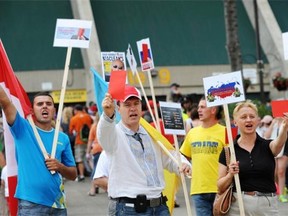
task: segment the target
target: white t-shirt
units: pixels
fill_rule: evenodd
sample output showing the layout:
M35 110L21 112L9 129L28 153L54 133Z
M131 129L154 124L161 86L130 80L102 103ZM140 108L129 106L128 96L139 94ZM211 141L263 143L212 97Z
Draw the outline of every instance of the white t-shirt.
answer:
M99 178L102 177L109 177L109 173L110 161L105 151L102 151L98 160L98 161L93 179Z
M9 195L8 188L8 181L7 170L7 166L4 166L2 169L1 176L1 180L3 180L5 184L5 190L4 188L5 196L6 197L10 196Z

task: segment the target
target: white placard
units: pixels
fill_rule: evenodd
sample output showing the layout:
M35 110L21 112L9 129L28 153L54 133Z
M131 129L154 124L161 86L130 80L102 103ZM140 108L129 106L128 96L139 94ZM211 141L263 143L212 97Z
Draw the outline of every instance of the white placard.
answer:
M254 68L243 68L243 76L245 79L249 79L251 82L251 84L257 84L258 82L257 70ZM227 71L225 72L212 72L212 76L214 76L228 73Z
M53 83L51 82L42 82L41 85L43 91L49 91L53 89Z
M284 54L284 59L287 60L288 60L288 32L284 33L282 35L283 44Z
M53 46L58 47L68 47L85 48L89 48L90 36L91 35L92 21L88 21L72 19L57 19Z
M235 72L214 76L203 78L204 89L206 101L208 107L215 106L243 101L245 100L245 98L242 78L241 71L236 71L238 72Z
M134 75L135 75L137 68L137 62L133 53L132 46L131 48L130 44L128 44L128 47L126 55L127 60L131 70Z
M184 122L183 122L181 105L180 103L164 102L159 101L161 112L164 128L165 135L166 134L185 135Z
M137 41L137 45L141 67L142 71L145 71L154 69L154 63L153 58L152 51L150 43L150 39L148 38L147 38L139 41Z

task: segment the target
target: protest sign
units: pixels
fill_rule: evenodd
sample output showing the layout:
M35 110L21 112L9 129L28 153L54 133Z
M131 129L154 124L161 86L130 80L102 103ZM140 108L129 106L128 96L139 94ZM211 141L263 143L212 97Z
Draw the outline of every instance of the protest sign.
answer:
M142 71L145 71L154 69L154 63L152 53L152 51L149 38L147 38L139 41L137 41L137 45L141 67Z
M184 124L182 116L182 111L180 103L165 102L161 102L161 100L159 103L161 111L164 126L164 130L165 134L185 135L186 134L185 131Z
M234 162L236 161L235 151L233 141L233 137L228 107L228 103L234 103L244 101L245 99L242 77L241 71L238 71L229 73L225 74L222 74L210 77L203 78L204 89L206 102L208 108L209 107L223 105L226 125L228 138L230 153L231 151L231 161ZM237 197L239 205L240 213L241 216L245 215L241 189L239 177L239 174L235 174L234 179L237 193Z
M125 52L101 52L101 62L103 75L103 79L107 82L111 81L110 80L111 73L112 67L112 62L117 59L118 59L124 63L124 68L120 69L121 70L126 70Z
M275 101L271 101L272 114L274 118L279 117L283 117L283 113L287 113L288 111L288 100L273 100Z
M214 76L203 78L205 95L208 107L215 106L232 103L239 102L245 100L244 90L243 85L241 72L237 70L237 72L228 73L215 76Z
M131 70L134 75L135 75L135 74L137 70L137 62L133 53L133 51L129 43L128 46L128 47L126 55L127 60L129 64Z
M92 25L92 21L88 21L72 19L57 19L53 46L58 47L66 47L85 48L89 48L90 37Z
M112 71L111 73L111 77L110 79L108 91L111 95L113 99L118 100L123 100L125 96L125 89L126 75L126 71L122 70L118 71Z
M284 54L284 59L287 60L288 60L288 32L284 33L282 35L283 46Z

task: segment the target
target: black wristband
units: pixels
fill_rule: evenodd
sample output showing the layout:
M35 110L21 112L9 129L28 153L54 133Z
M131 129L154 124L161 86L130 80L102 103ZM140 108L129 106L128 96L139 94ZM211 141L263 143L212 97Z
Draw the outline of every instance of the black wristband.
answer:
M112 119L113 119L115 115L115 113L113 113L113 115L109 118Z

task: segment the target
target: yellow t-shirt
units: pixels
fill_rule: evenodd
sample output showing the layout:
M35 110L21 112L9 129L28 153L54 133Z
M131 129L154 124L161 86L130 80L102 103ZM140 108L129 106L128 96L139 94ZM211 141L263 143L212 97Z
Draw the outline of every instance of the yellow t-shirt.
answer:
M193 128L189 131L181 147L180 152L186 156L191 158L192 166L192 174L190 194L215 193L217 192L218 166L219 166L218 162L219 156L222 150L225 145L225 127L219 124L217 124L209 128L204 128L201 126Z
M182 116L184 123L189 117L186 113L182 112Z

